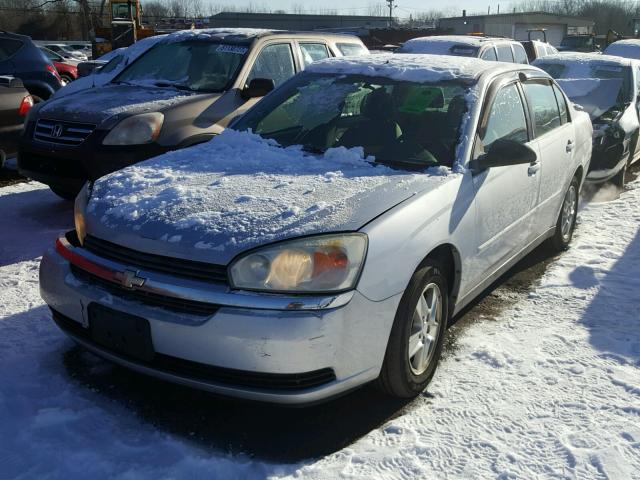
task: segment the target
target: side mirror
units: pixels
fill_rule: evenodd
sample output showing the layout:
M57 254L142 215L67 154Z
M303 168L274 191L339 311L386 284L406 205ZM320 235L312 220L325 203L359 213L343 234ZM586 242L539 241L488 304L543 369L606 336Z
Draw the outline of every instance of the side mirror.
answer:
M537 159L536 153L528 146L512 140L504 139L499 139L492 144L487 152L479 157L473 162L472 167L475 170L481 171L489 168L534 163Z
M265 96L275 88L275 83L273 79L259 78L255 78L250 81L249 85L244 88L241 93L243 98L247 99Z

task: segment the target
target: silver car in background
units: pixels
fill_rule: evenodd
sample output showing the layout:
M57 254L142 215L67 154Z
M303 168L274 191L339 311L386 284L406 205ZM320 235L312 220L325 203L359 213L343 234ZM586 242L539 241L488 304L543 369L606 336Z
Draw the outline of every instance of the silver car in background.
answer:
M76 230L60 237L42 259L40 274L41 293L59 327L80 344L104 358L146 374L222 394L282 404L305 404L327 399L374 380L389 394L405 398L420 394L434 375L449 320L523 256L546 240L558 251L568 247L576 221L578 197L591 155L591 126L588 115L575 109L549 75L531 66L432 55L378 55L320 61L282 85L211 142L154 158L105 177L85 187L76 200Z

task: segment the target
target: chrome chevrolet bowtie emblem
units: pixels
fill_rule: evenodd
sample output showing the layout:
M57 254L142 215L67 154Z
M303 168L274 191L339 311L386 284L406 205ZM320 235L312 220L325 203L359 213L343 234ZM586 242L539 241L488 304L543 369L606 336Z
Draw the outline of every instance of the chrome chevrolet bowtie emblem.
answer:
M123 272L115 272L114 279L122 284L122 286L128 289L133 289L137 287L142 287L147 279L142 277L137 276L137 272L133 270L126 270Z
M54 137L59 137L62 135L63 131L63 125L61 124L55 124L53 127L51 134Z

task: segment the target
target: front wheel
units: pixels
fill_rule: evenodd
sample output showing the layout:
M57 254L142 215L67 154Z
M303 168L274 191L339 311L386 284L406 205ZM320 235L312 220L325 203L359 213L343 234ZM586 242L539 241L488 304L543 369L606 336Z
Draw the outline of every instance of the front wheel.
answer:
M565 194L556 226L554 235L551 239L552 248L557 251L563 251L568 248L574 232L577 216L580 178L576 175L572 180Z
M384 361L377 385L385 392L395 397L410 398L418 395L424 390L434 375L440 357L447 326L448 314L448 283L438 262L430 260L413 275L399 305L388 343Z

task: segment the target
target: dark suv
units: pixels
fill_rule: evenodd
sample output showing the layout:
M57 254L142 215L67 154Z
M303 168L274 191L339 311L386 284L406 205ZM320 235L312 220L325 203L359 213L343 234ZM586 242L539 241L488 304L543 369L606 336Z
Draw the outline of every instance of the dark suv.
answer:
M62 86L60 77L54 66L37 47L32 41L31 37L0 31L0 75L8 75L21 79L25 87L33 97L35 101L46 100Z

